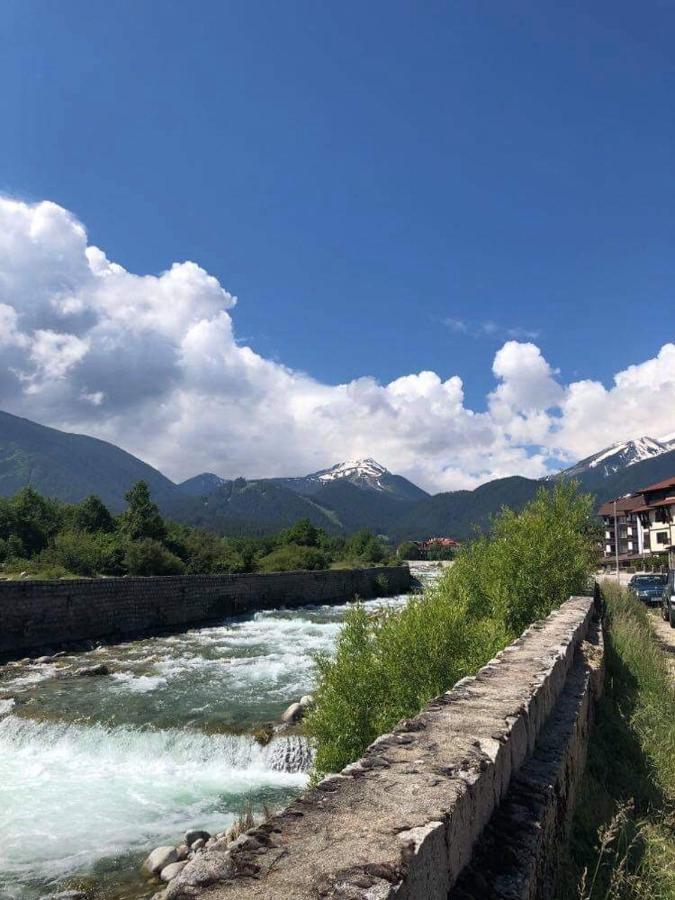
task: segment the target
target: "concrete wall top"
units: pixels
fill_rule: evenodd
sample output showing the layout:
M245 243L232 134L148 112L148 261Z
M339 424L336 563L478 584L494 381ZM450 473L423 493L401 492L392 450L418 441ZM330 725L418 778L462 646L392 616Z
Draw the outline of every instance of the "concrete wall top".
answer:
M283 811L228 845L223 841L190 862L164 892L164 900L262 900L331 898L345 900L409 900L445 898L471 856L473 845L510 785L511 777L521 767L561 693L577 649L587 634L594 609L592 597L573 597L546 619L529 627L522 636L478 672L428 704L419 715L399 723L392 733L377 738L361 759L304 794Z

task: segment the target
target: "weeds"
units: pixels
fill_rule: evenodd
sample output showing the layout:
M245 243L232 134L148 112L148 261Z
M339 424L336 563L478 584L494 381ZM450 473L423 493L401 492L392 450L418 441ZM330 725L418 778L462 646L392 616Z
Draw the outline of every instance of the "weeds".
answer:
M589 747L589 756L569 842L560 874L557 896L563 900L672 900L675 896L675 695L663 655L656 643L645 608L616 585L607 584L602 588L606 608L605 635L606 684Z

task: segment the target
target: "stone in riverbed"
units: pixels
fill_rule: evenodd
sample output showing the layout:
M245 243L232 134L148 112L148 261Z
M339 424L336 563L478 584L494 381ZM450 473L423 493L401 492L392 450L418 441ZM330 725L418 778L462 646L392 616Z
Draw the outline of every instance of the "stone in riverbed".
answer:
M161 870L160 877L162 881L169 882L179 874L187 864L186 861L178 861L168 865Z
M304 709L300 703L296 702L290 705L283 714L281 718L282 723L289 724L295 723L301 720L304 714Z
M143 867L150 875L157 875L166 867L173 863L178 862L178 855L176 847L170 846L161 846L152 851L144 862Z
M82 668L77 670L73 674L74 677L92 677L110 675L110 670L106 665L102 664Z
M177 846L178 861L182 861L188 859L189 847L186 843Z
M212 836L208 831L203 830L193 829L185 832L184 841L190 848L197 841L201 839L205 842Z
M313 695L305 695L300 698L299 703L303 709L307 709L313 704L314 700Z
M196 839L191 845L191 850L195 852L199 851L204 847L206 843L203 838Z

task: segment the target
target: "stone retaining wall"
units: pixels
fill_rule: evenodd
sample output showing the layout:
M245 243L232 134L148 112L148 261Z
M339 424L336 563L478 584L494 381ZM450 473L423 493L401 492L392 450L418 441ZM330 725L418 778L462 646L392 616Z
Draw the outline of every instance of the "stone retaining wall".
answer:
M590 708L588 689L592 680L582 645L591 634L595 607L591 597L573 597L545 620L534 625L474 676L462 680L451 690L429 703L417 717L400 722L391 734L381 736L367 750L362 759L305 793L280 813L228 845L223 841L189 863L163 894L164 900L262 900L331 898L335 900L446 900L464 869L470 877L472 858L480 852L479 838L487 839L496 813L508 807L523 810L522 798L538 784L540 796L528 813L541 819L533 824L530 844L526 840L509 889L499 893L494 885L501 873L494 872L490 883L457 884L458 897L548 897L542 872L547 860L546 840L561 836L571 803L557 811L556 777L564 780L566 797L574 797L568 769L575 781L583 767ZM542 751L544 763L535 762Z
M100 639L113 640L178 629L226 617L274 607L343 602L358 596L365 598L386 594L406 593L410 588L410 573L407 566L362 569L244 575L192 576L0 582L0 657L7 657L43 647L55 648L66 643Z

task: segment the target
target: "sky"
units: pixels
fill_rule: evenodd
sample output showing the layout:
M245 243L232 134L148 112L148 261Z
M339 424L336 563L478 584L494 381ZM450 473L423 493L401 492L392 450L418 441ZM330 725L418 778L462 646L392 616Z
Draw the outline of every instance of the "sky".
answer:
M115 0L4 0L0 11L0 408L51 425L109 439L179 479L207 470L227 477L301 474L353 456L370 456L430 490L454 490L513 473L537 478L619 439L675 432L675 115L675 2L571 2L544 0L339 3Z

